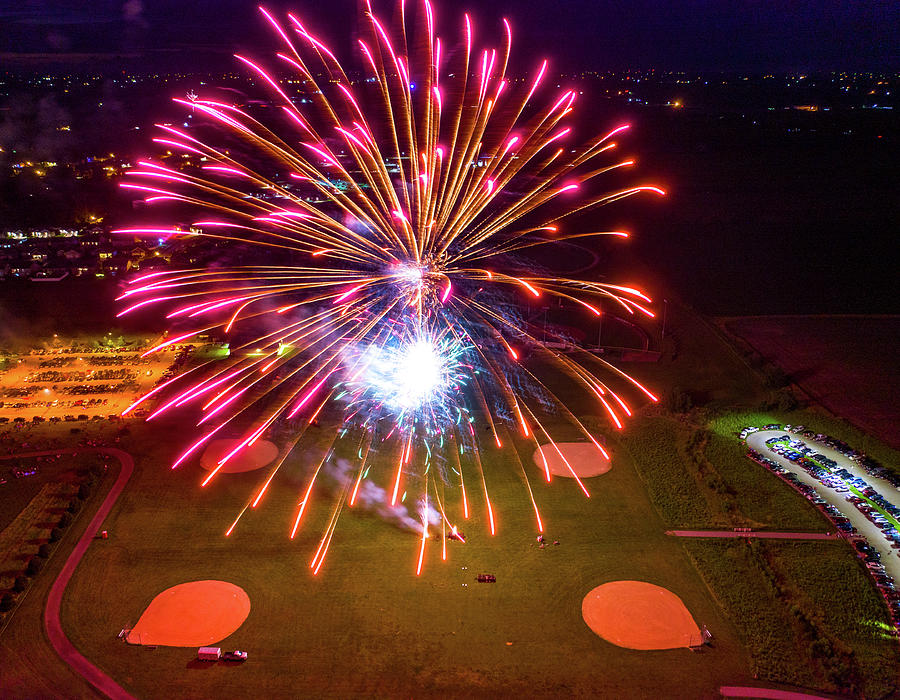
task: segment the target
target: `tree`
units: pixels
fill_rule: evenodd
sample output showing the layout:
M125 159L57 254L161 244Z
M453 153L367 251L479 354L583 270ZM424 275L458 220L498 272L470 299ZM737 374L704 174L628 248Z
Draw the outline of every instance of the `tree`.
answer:
M680 413L685 413L691 410L693 406L693 401L691 395L683 390L679 387L673 387L666 399L666 404L668 409L673 412Z
M780 411L791 411L796 409L800 405L796 397L789 387L784 387L776 393L777 407Z
M12 609L15 603L14 595L7 593L0 598L0 612L6 612Z
M764 383L768 388L777 389L787 386L790 381L788 375L780 368L776 366L768 366L764 372Z
M44 560L40 559L39 557L35 556L30 559L26 568L26 574L33 577L34 576L41 571L44 565Z
M13 590L16 592L20 592L24 591L27 586L28 580L26 576L22 575L18 575L15 579L13 585Z

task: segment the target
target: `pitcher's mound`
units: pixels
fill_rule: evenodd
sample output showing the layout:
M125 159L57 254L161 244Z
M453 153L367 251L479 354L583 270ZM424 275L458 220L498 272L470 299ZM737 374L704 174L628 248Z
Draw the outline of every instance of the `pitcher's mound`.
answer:
M605 473L611 469L611 461L591 442L572 442L570 443L556 443L556 448L551 444L542 445L534 452L533 459L538 468L543 471L548 468L551 474L563 477L572 477L572 471L580 478L597 476Z
M215 580L203 580L176 585L157 595L143 612L138 622L125 638L131 644L189 647L205 646L220 641L237 630L249 614L251 602L243 589L231 583Z
M625 580L607 583L597 587L587 594L582 603L582 614L585 621L594 632L606 640L618 646L638 650L657 650L696 646L701 643L701 632L691 615L679 597L666 589L646 582Z
M259 440L253 444L246 447L226 462L218 473L235 473L255 470L266 466L275 460L279 452L278 448L274 443L264 440ZM218 466L218 461L228 455L241 441L237 439L221 439L211 441L206 448L200 460L201 467L209 472L213 470Z

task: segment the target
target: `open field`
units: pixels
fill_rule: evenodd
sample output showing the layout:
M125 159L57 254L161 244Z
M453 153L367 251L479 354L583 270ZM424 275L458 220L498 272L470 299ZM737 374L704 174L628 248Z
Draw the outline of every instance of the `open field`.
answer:
M763 356L780 367L815 400L835 414L846 418L872 436L900 450L900 434L897 430L896 396L900 393L900 374L896 370L896 355L891 351L900 342L900 316L754 316L722 320L729 331L741 337Z
M477 492L469 493L473 520L464 524L468 543L449 543L448 562L442 564L437 540L429 548L423 576L414 577L417 538L364 513L344 512L324 569L314 578L307 567L331 508L331 497L314 494L312 517L292 543L287 536L298 490L289 484L274 485L263 506L246 517L230 539L221 537L259 476L253 473L225 475L206 490L197 489L201 471L195 464L172 473L163 466L172 449L147 435L131 449L140 455L133 481L107 521L112 538L91 548L73 579L63 605L63 625L77 648L138 697L165 697L188 684L198 696L243 692L277 697L370 695L463 696L595 696L597 692L638 695L688 687L693 697L713 697L718 685L748 680L746 659L733 633L680 548L663 530L628 459L619 459L610 473L587 481L595 496L586 500L571 479L534 485L549 536L562 544L543 550L534 545L534 523L520 477L503 452L490 454L490 485L500 532L491 539ZM129 647L114 639L120 628L129 626L156 594L175 583L208 578L230 581L247 591L252 609L245 624L221 645L249 650L251 659L242 668L195 668L193 649ZM620 579L643 580L666 587L680 597L697 620L716 631L717 646L701 655L682 650L640 653L615 647L594 636L580 617L583 595L599 584ZM473 579L481 571L497 575L496 585L478 585ZM656 672L644 672L651 658Z
M900 676L897 642L882 637L877 595L845 543L686 541L663 534L671 526L715 527L752 526L775 530L819 531L826 524L808 502L746 457L734 435L745 423L801 422L860 445L857 430L814 410L759 414L752 410L767 393L756 373L706 324L688 312L672 312L676 341L659 364L630 368L662 394L674 386L690 391L700 408L684 415L649 409L618 438L601 428L613 459L611 472L584 480L593 497L586 499L572 478L545 484L531 458L535 446L516 443L544 520L546 537L562 544L538 549L532 508L508 438L503 452L488 448L483 456L499 534L490 537L479 483L469 484L470 520L459 522L468 542L447 542L448 562L440 562L440 537L430 540L422 577L414 576L419 539L363 510L344 509L324 568L314 577L308 567L334 505L334 494L318 486L296 540L287 538L315 449L292 456L257 510L249 510L230 538L222 536L267 471L220 475L207 489L198 487L206 472L194 461L173 472L167 465L188 440L179 419L135 427L121 447L135 455L135 474L104 525L112 536L91 546L68 587L61 612L65 632L82 653L138 698L171 697L189 689L194 696L439 697L717 697L719 685L793 684L809 691L855 690L873 698L898 694L890 679ZM220 646L249 650L250 660L242 666L198 664L194 649L133 647L116 640L119 629L132 626L155 595L181 582L207 579L227 581L245 589L252 603L248 619ZM582 599L595 586L618 580L637 580L663 586L682 599L694 619L715 634L714 646L698 654L683 650L642 652L615 647L593 634L581 618ZM37 649L48 668L42 679L33 663L19 666L16 687L65 688L66 669ZM575 396L568 406L595 426L604 425L584 399ZM883 461L896 453L873 439L864 449ZM22 635L27 616L10 626L19 645L41 644ZM0 661L23 658L20 645L13 658L6 639L0 641ZM448 488L448 511L461 512L458 493ZM494 573L497 584L475 584L477 573ZM312 429L308 442L321 447L324 427ZM549 428L561 440L578 438L555 424ZM25 613L40 615L26 599Z
M861 695L868 698L897 697L900 654L896 640L886 635L884 606L859 562L844 542L799 542L783 540L683 540L684 547L703 574L712 594L730 613L751 653L753 671L762 679Z
M0 629L0 665L3 669L3 696L13 698L41 698L62 697L97 698L102 697L72 669L62 662L48 642L44 628L44 614L49 591L64 565L76 542L84 530L112 480L104 477L92 496L85 502L85 506L75 515L72 524L64 529L60 540L52 551L45 567L17 599L17 606L12 616L7 618ZM96 462L95 454L73 458L77 463L92 458ZM43 531L41 541L46 541L46 531ZM48 486L59 486L51 482Z

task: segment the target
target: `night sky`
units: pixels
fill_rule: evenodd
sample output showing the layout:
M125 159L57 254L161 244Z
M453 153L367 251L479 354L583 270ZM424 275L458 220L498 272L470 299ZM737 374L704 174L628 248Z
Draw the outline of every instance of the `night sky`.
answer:
M499 19L505 15L511 19L519 52L525 47L553 56L558 69L656 68L666 70L786 71L897 70L900 64L900 4L894 0L594 0L451 0L437 1L438 18L458 18L463 11L471 11L483 36L500 37ZM104 59L155 69L216 68L231 66L228 56L237 49L258 51L273 42L252 0L24 0L0 3L0 63L10 67L38 67L50 64L95 66ZM356 0L272 0L266 7L296 11L309 25L335 44L352 34L358 6ZM395 2L374 2L380 15L390 15Z

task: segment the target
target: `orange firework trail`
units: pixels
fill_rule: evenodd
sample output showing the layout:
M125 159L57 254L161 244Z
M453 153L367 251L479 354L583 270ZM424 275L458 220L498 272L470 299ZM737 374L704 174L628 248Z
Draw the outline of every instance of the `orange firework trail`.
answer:
M119 230L122 234L168 239L195 250L236 251L243 264L158 272L133 278L121 295L123 315L158 306L179 330L149 349L147 355L206 333L231 342L229 357L207 361L154 389L125 412L149 400L156 402L151 418L188 404L199 408L201 435L174 463L177 467L229 424L244 433L202 483L208 484L236 454L279 426L312 423L328 402L344 405L344 434L361 444L358 475L340 496L309 568L320 570L345 501L354 506L378 446L390 441L398 460L385 476L390 504L397 507L401 483L420 490L423 516L416 572L421 572L429 530L428 471L440 462L458 474L464 517L469 515L459 454L467 449L481 477L491 534L496 524L474 421L489 426L491 443L501 449L500 427L536 443L539 434L562 456L515 377L525 377L556 403L559 412L602 450L585 426L520 363L523 348L540 355L581 384L618 428L632 409L596 370L657 400L647 388L594 354L565 355L547 347L510 307L552 297L576 307L590 320L611 309L652 319L648 296L631 286L535 274L516 260L522 250L596 236L626 237L624 231L565 231L566 218L634 195L665 193L651 184L603 190L603 176L633 166L632 159L613 157L624 124L576 145L570 119L578 92L549 86L545 60L522 82L509 77L513 30L505 19L499 46L479 48L471 17L462 17L462 41L451 49L437 34L430 0L412 8L401 3L400 19L392 24L380 20L366 1L358 46L361 72L347 71L334 52L294 14L279 17L260 7L280 46L267 64L241 55L236 58L269 96L268 109L231 103L213 94L174 101L192 112L192 126L157 125L164 156L139 160L122 185L154 207L168 207L190 226L149 225ZM289 534L294 539L328 452L308 481ZM256 507L288 453L284 451L247 504ZM540 531L544 528L527 475L525 481ZM445 528L455 529L437 496Z

